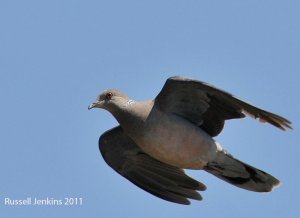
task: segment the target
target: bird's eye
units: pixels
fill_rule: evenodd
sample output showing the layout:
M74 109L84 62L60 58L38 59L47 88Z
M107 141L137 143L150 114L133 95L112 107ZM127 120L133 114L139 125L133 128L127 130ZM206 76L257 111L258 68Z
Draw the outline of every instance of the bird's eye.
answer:
M107 100L108 99L111 99L113 96L114 95L110 92L109 91L106 95Z

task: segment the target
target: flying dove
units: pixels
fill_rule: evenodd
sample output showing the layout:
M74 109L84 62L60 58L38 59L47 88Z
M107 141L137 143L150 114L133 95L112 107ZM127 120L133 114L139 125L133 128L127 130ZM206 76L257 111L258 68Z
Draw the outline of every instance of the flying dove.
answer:
M146 101L137 101L129 98L121 92L114 89L106 90L97 97L96 102L92 103L89 108L102 108L107 110L116 118L120 125L105 132L99 139L99 149L106 163L117 172L142 189L162 199L181 204L191 204L188 199L203 200L198 191L206 191L206 186L185 174L184 169L204 170L231 184L244 189L257 192L269 192L275 187L279 185L280 181L271 175L247 164L235 158L222 148L220 144L212 139L222 131L225 121L231 119L243 118L247 115L284 130L291 127L291 122L284 118L251 105L224 91L203 82L181 77L171 77L166 82L162 90L154 100Z

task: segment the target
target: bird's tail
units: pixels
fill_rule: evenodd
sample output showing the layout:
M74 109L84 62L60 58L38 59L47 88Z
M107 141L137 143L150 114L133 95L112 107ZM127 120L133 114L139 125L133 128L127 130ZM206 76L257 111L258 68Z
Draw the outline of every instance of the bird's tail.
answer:
M258 192L270 192L274 188L280 184L280 181L271 175L265 172L255 168L236 159L231 155L223 150L218 152L217 158L212 162L208 163L205 169L206 171L227 182L238 187L248 190Z

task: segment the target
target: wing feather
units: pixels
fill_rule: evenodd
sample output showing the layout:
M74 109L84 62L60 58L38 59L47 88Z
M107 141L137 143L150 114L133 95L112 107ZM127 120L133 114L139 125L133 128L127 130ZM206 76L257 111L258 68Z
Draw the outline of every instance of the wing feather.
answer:
M104 133L99 140L99 148L102 155L107 164L120 174L139 187L148 192L156 196L165 200L181 204L190 204L189 199L202 200L201 196L197 191L206 189L205 185L197 181L186 175L182 169L161 162L151 157L142 151L124 132L120 126L119 126Z
M263 110L241 100L227 92L216 88L206 83L181 77L171 77L166 82L163 88L156 98L155 101L155 106L164 111L176 114L194 123L204 130L212 136L218 135L223 129L225 121L231 119L242 118L246 115L256 119L257 118L262 122L268 123L283 130L292 129L291 122L288 120L276 114Z

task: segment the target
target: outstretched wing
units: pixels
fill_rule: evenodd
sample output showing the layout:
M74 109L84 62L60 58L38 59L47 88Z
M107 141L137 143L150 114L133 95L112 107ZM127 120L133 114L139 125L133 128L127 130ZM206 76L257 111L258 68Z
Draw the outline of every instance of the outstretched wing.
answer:
M235 97L229 93L214 87L201 81L193 80L181 77L171 77L166 82L163 88L156 98L155 101L155 106L162 110L162 111L176 114L194 123L204 130L212 136L218 135L222 130L224 126L225 120L238 118L242 118L248 115L254 118L259 118L260 121L269 123L283 130L291 128L291 122L280 116L258 108L243 101Z
M156 196L165 200L181 204L190 204L188 198L198 200L202 199L201 195L196 190L204 191L206 189L205 185L191 178L185 174L183 170L161 162L151 157L142 151L124 132L120 126L118 126L104 133L99 140L99 148L102 155L107 164L117 172L142 189Z

